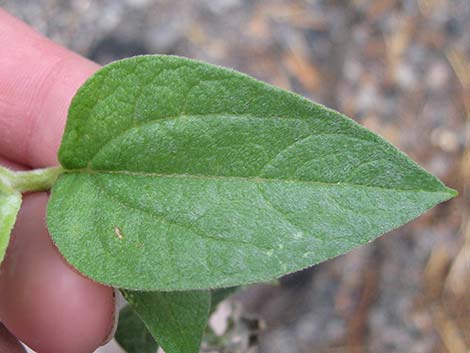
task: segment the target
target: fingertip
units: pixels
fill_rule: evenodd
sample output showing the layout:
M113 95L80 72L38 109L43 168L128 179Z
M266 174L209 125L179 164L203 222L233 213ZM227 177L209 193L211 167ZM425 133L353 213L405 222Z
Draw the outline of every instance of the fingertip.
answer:
M0 153L7 156L13 161L34 167L43 167L57 164L57 150L63 133L69 105L74 94L84 81L98 69L98 65L60 46L43 36L21 21L0 9L0 45L5 55L0 55Z
M13 237L0 273L0 317L7 327L20 339L37 352L58 353L90 353L102 344L112 329L114 321L115 306L113 289L96 283L83 277L67 265L49 238L45 224L45 216L47 195L43 193L26 196L13 233Z

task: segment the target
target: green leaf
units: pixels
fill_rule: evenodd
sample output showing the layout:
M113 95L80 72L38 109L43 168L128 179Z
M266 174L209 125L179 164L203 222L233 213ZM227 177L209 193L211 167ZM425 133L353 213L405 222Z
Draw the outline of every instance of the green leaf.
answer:
M12 174L4 168L0 167L0 263L3 261L10 237L11 231L15 223L17 214L19 211L21 204L21 195L22 194L12 189L10 185L11 176Z
M157 353L158 345L140 318L130 306L127 306L120 310L119 321L115 336L116 340L123 349L128 353Z
M198 353L204 331L207 325L210 305L211 300L209 291L155 292L141 292L137 291L121 290L124 296L131 306L137 313L145 324L147 328L166 353Z
M48 212L49 229L56 244L67 260L81 272L100 282L131 289L176 290L222 287L266 281L337 256L413 219L438 203L453 197L455 193L388 143L343 115L291 93L276 88L234 71L182 58L167 56L141 56L110 64L99 71L79 90L72 102L59 156L61 164L68 170L54 184Z

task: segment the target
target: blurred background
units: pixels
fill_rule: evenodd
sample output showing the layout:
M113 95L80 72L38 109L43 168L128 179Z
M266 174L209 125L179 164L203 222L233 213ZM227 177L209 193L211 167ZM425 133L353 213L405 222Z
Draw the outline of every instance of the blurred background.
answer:
M394 144L459 192L459 197L435 208L417 220L348 254L282 279L278 285L267 284L251 287L222 306L218 314L219 321L229 316L232 327L222 339L228 347L221 349L216 342L206 342L205 352L246 353L391 352L429 353L433 352L470 353L470 188L470 151L470 0L294 0L290 1L196 0L100 0L0 0L0 5L53 40L102 64L131 55L153 53L182 55L233 68L341 111ZM117 353L118 349L110 345L105 352Z

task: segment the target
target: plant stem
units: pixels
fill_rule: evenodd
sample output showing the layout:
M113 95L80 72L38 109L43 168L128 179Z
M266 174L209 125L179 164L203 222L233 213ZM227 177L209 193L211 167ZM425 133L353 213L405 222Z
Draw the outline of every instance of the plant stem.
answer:
M25 171L18 171L16 172L0 166L0 183L7 187L19 192L24 192L45 191L50 189L58 176L64 172L64 168L60 166L48 168Z

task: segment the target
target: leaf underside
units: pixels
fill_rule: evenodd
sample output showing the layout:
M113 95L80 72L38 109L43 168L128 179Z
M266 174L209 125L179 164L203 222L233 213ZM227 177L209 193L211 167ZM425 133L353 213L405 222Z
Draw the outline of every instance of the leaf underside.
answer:
M120 310L119 321L115 336L116 340L123 349L128 353L157 353L158 345L153 337L148 330L143 322L133 309L129 305Z
M207 325L211 300L210 291L153 292L142 292L122 290L124 296L131 306L142 320L149 331L165 352L172 353L198 353L204 331Z
M7 187L3 186L0 179L0 265L3 260L5 255L6 250L8 246L11 231L15 223L17 214L19 211L21 204L21 193L11 190Z
M142 320L131 306L128 305L120 310L119 319L119 323L116 331L115 338L121 347L128 353L155 353L158 347L155 339L149 331ZM240 287L230 287L226 288L216 289L211 291L211 297L209 314L213 312L221 302L237 291ZM147 316L153 320L160 320L165 319L160 316L161 310L159 307L156 312ZM208 314L200 309L200 313L204 318ZM198 296L203 299L203 307L206 305L204 297ZM193 311L194 301L189 305ZM179 305L178 300L171 305ZM168 299L171 300L173 299L167 295ZM201 328L203 320L205 319L201 319ZM151 321L148 326L152 326ZM152 307L157 306L153 303Z
M123 288L153 290L182 290L231 286L269 280L304 268L341 254L413 219L438 203L453 197L455 193L387 142L340 114L296 95L273 87L234 71L182 58L167 56L141 56L110 64L97 73L79 90L72 103L59 155L60 162L67 170L54 185L48 211L48 224L52 237L65 258L81 272L100 282Z

